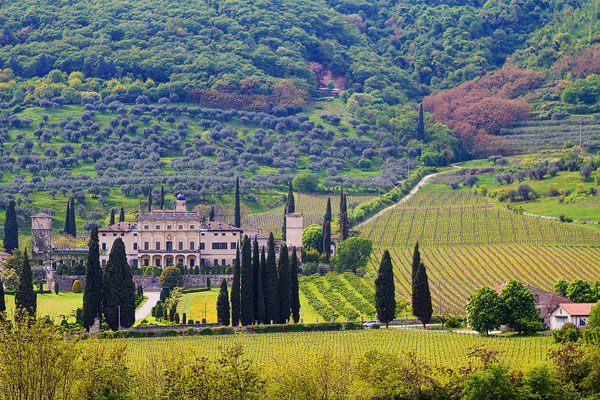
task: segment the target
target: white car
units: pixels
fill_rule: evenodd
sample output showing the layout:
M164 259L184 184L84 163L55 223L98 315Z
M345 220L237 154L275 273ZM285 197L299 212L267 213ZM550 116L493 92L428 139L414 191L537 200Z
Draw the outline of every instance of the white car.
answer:
M367 328L371 328L374 325L378 325L380 324L379 321L375 320L371 320L366 322L365 323L364 321L363 326Z

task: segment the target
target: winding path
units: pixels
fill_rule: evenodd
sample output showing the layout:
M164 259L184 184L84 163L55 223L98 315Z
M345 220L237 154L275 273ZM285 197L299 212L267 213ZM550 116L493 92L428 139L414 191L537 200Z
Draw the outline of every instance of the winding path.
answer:
M146 318L151 312L153 307L156 305L160 298L160 292L152 292L148 291L143 293L147 298L146 302L142 306L137 309L135 313L135 317L136 321Z
M355 226L352 228L357 230L389 211L401 204L405 203L407 201L417 193L420 188L426 184L428 180L435 176L447 173L453 170L448 170L427 175L421 179L421 181L405 196L396 203L392 205L385 208L371 217ZM462 169L455 164L451 166L457 169Z

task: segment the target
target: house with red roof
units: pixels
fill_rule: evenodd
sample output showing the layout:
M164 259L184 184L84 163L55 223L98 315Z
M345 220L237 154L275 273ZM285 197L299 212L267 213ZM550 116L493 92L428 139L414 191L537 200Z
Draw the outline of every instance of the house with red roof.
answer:
M573 323L577 328L581 329L587 326L592 307L596 305L596 303L561 303L550 313L550 330L557 330L567 323Z

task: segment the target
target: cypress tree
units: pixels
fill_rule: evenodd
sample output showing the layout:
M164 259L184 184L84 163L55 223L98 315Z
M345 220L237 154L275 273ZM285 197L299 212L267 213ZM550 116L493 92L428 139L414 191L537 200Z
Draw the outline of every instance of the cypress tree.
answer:
M292 247L292 251L290 267L290 305L293 322L297 324L300 320L300 306L299 293L298 270L299 267L298 262L296 247Z
M254 291L253 284L254 280L253 263L251 251L251 242L247 235L244 235L242 246L241 259L241 325L246 326L252 324L254 320L254 301L253 297Z
M266 267L265 252L263 247L260 258L258 275L257 282L257 287L256 310L256 320L260 323L265 323L265 307L264 284L265 280L264 279L266 273L265 271Z
M70 234L70 220L69 222L70 216L70 200L68 200L67 203L66 214L65 219L65 223L63 232L66 234Z
M328 264L330 260L331 240L331 225L330 221L326 221L323 227L323 254L325 255L325 259Z
M411 271L411 280L414 284L415 279L419 266L421 262L420 256L419 245L417 241L416 243L413 252L412 258Z
M147 204L147 208L148 212L151 212L152 210L152 186L149 191Z
M125 222L125 212L123 207L121 207L120 212L119 218L119 222Z
M394 320L396 312L395 290L393 268L389 251L386 250L383 255L379 268L378 275L375 281L375 299L377 314L377 319L388 327L390 321Z
M265 287L265 304L266 314L265 312L266 323L275 322L279 321L280 299L278 279L276 263L274 238L272 232L269 237L269 238L265 272L266 272L266 280L264 281Z
M230 323L230 313L229 296L228 292L227 283L225 279L223 279L221 285L220 290L217 301L217 316L218 322L227 327Z
M214 205L211 205L211 207L209 213L209 221L214 221L215 216L215 212Z
M235 227L240 228L241 226L241 218L240 197L239 176L237 179L236 177L235 198L234 223Z
M125 246L121 238L117 238L114 242L110 253L108 262L104 271L102 293L103 291L103 309L105 318L108 325L112 330L119 330L119 320L122 328L127 328L133 325L135 321L135 297L136 293L130 266L128 264L125 250ZM119 316L119 306L120 308L120 319Z
M12 254L14 249L18 249L18 227L15 208L16 204L14 200L11 200L7 208L5 216L4 233L4 245L5 251Z
M343 190L343 187L341 187L340 192L340 206L339 221L339 225L340 233L342 241L347 239L349 236L349 223L347 215L347 201L346 196Z
M258 243L256 235L253 242L252 257L252 261L253 283L253 299L254 321L258 320L258 284L260 269L260 259L259 248Z
M110 218L109 225L114 225L115 223L115 212L114 208L111 208Z
M230 297L231 307L231 323L234 327L239 325L240 315L240 302L241 298L240 289L240 258L239 247L236 251L236 257L234 265L233 278L233 283Z
M71 198L70 209L70 218L69 216L70 231L69 233L74 237L76 237L76 224L75 209L75 205L74 198Z
M161 186L160 197L159 205L161 210L164 210L164 188L165 187Z
M294 213L295 211L295 202L292 185L292 184L291 180L289 184L287 199L286 204L286 212L289 213Z
M1 280L0 283L0 314L4 313L6 310L5 298L3 282ZM0 316L0 320L2 320L3 319L1 315Z
M32 273L26 247L23 252L23 260L21 268L19 272L19 284L15 293L15 307L17 310L21 310L28 313L30 317L35 318L37 305L36 293L34 292L32 280Z
M423 104L421 103L420 105L418 122L417 129L417 140L423 141L425 137L424 118L423 108Z
M280 253L278 275L278 279L280 299L280 307L279 311L280 323L286 323L286 320L289 320L291 307L291 285L289 255L287 245L283 244L280 249Z
M413 313L422 323L424 327L430 321L433 311L427 273L425 265L421 262L419 265L415 279L413 283L412 303L413 309Z
M100 264L100 257L98 233L98 229L95 225L91 231L90 239L88 244L89 248L86 267L86 273L85 286L83 298L83 313L82 317L84 329L88 329L93 324L96 317L101 317L102 311L102 272Z

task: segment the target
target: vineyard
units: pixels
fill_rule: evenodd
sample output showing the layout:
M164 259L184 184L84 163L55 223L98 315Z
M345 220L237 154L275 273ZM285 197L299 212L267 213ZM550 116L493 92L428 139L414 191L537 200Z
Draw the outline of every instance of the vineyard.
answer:
M517 126L507 129L502 130L503 137L509 141L523 147L561 147L565 142L569 141L575 144L579 144L581 138L583 144L597 145L600 140L600 126L594 119L582 118L582 119L538 121L524 121Z
M323 221L323 216L326 208L327 198L331 199L332 216L336 217L339 212L339 194L326 195L299 193L295 193L295 206L296 212L302 212L304 216L304 227L313 224L321 224ZM242 229L251 228L260 228L264 234L272 233L276 236L280 235L283 222L283 206L262 213L242 215ZM372 199L374 195L348 195L348 207L351 209L357 205ZM234 219L233 215L227 215L217 216L228 223L233 223Z
M438 246L482 246L514 244L541 245L600 246L600 234L586 227L542 219L523 216L505 208L498 207L486 203L484 198L464 192L453 192L429 193L419 193L405 203L384 214L360 229L361 235L372 240L375 246L384 247L412 247L417 241L425 247Z
M568 280L583 278L592 281L600 279L600 249L596 248L553 246L502 245L500 246L477 246L429 247L420 249L421 258L427 266L431 292L434 305L434 312L439 313L442 308L455 314L464 314L464 307L470 294L484 285L496 286L511 278L547 290L551 291L556 281L562 277ZM412 256L412 249L398 247L389 249L391 254L396 276L396 292L405 296L410 297L410 272ZM383 249L375 249L370 261L373 272L378 268Z
M168 338L128 339L127 344L130 365L133 373L149 366L145 363L159 362L165 354L181 353L188 355L192 352L201 356L214 357L219 353L219 349L237 343L242 344L245 357L257 361L262 369L299 355L306 358L310 355L332 354L338 357L347 357L360 356L371 350L376 350L397 354L408 351L415 352L418 357L436 366L453 366L464 365L471 360L466 356L472 348L478 346L500 351L499 359L509 366L524 370L545 360L547 351L551 344L551 337L510 338L502 337L484 337L469 334L430 332L390 329L382 330L257 334L245 334Z

